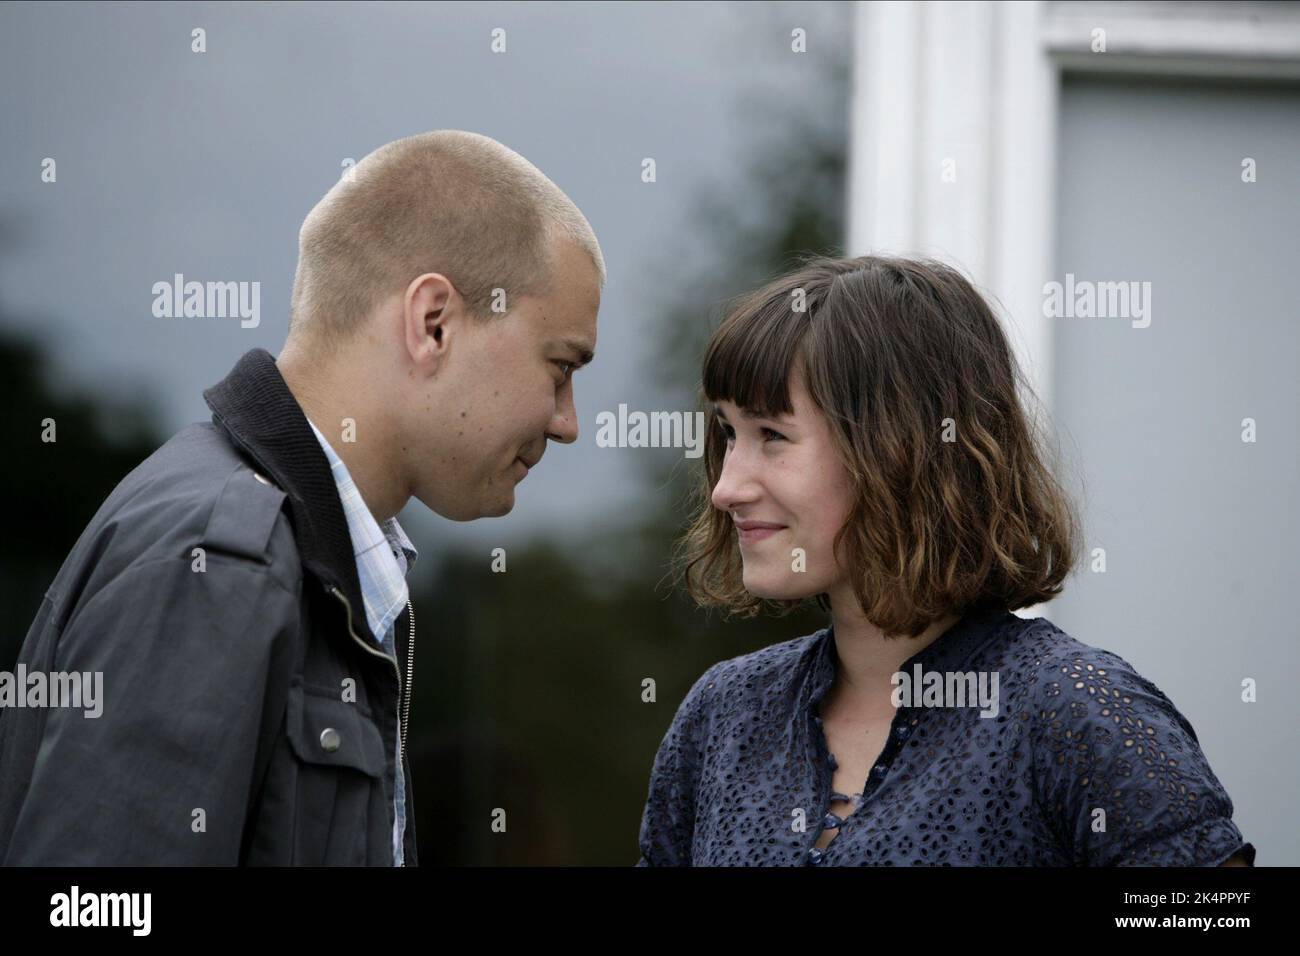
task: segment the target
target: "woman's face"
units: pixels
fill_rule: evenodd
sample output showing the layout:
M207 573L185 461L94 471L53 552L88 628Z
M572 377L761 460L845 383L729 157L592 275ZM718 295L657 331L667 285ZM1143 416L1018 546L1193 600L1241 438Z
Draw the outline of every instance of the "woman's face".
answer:
M844 579L840 560L832 552L834 536L841 530L854 500L851 479L834 448L827 423L807 393L801 371L796 366L790 383L793 414L779 418L749 417L731 402L717 402L714 410L728 439L721 474L712 494L713 506L728 513L736 525L743 564L743 584L750 593L766 599L791 600L837 590Z

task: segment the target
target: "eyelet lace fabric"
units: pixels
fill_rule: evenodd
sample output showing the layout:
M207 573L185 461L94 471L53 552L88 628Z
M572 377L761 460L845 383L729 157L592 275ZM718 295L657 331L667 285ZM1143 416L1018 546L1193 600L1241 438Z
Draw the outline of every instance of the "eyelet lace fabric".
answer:
M827 751L816 706L833 682L837 662L831 628L714 664L695 682L678 709L655 757L640 829L638 866L705 865L1217 866L1241 850L1252 866L1256 853L1232 821L1233 804L1202 753L1193 727L1160 690L1116 654L1078 642L1044 618L1023 619L1006 611L973 611L899 668L999 674L998 715L981 718L979 707L898 707L888 739L861 790L857 809L836 803L840 831L823 850L815 847L830 812L834 760Z

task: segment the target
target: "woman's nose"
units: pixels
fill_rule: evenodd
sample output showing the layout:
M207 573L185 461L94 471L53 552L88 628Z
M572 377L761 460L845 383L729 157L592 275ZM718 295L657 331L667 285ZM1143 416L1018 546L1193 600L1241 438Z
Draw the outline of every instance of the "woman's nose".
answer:
M743 455L737 455L734 449L726 454L720 475L711 495L711 500L715 508L724 511L730 511L757 498L757 484L750 469L743 459Z

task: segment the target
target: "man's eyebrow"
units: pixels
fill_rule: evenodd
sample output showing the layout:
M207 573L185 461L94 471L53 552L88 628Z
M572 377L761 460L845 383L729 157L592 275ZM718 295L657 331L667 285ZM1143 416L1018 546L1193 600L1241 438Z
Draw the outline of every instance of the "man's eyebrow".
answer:
M594 351L583 341L578 339L566 338L561 340L559 344L577 354L580 358L578 365L584 366L590 363L594 358Z

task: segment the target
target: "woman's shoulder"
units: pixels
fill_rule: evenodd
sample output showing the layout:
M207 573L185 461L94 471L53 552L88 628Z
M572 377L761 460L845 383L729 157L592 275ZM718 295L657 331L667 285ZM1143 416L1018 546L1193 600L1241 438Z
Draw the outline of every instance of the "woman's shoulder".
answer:
M1076 656L1089 660L1112 653L1105 649L1087 644L1073 636L1046 617L1020 617L1008 612L994 623L1013 625L1006 628L1006 639L998 643L1001 653L1008 659L1013 657L1019 662L1040 658L1049 658L1053 661Z
M733 697L737 695L759 695L784 690L798 683L814 665L829 631L824 628L815 632L760 648L756 650L719 661L708 668L697 682L697 686L711 698Z
M765 704L777 696L790 693L805 680L824 649L828 629L821 630L718 661L709 667L696 679L679 706L675 722L681 724L698 724L706 719L714 725L720 715L745 713L765 709Z
M815 660L827 631L823 630L718 661L709 667L695 680L678 707L664 742L665 749L676 746L679 741L690 740L696 747L708 734L726 729L733 717L764 709L764 705L783 689L798 686Z
M997 645L998 667L1011 679L1036 691L1035 698L1080 697L1095 701L1111 700L1126 692L1138 692L1168 700L1155 684L1140 673L1136 667L1118 653L1083 641L1073 636L1045 617L1023 619L1022 625L1010 630L1007 639Z
M1232 822L1233 804L1201 748L1192 723L1164 692L1118 653L1082 642L1041 617L1014 635L1002 652L1025 693L1020 715L1027 725L1037 795L1079 862L1090 864L1216 865L1243 846L1253 860L1253 850Z

